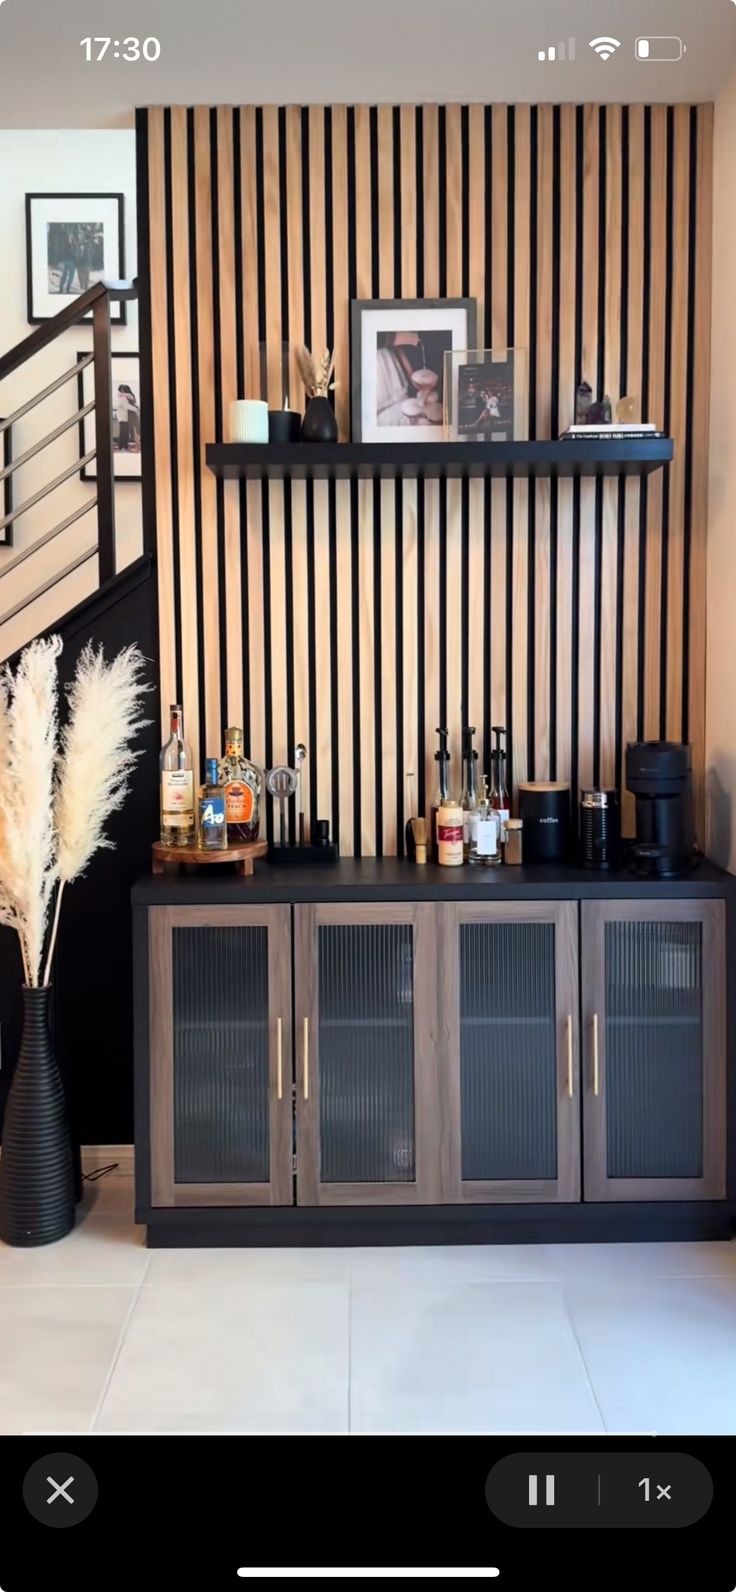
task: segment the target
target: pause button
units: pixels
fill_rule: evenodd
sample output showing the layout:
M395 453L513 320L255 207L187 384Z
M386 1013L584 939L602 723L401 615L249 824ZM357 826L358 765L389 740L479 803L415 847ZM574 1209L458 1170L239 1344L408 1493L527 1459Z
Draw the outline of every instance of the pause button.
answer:
M528 1474L528 1501L530 1508L539 1505L540 1478L538 1474ZM555 1474L547 1474L544 1478L544 1506L554 1507L555 1501Z

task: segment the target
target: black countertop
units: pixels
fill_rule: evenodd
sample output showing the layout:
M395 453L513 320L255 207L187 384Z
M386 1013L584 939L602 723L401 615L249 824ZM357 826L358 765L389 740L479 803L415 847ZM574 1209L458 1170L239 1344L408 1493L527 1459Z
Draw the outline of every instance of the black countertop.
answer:
M281 868L257 861L252 878L239 877L226 866L177 874L143 877L133 886L132 903L139 906L283 902L292 903L371 901L474 900L655 899L709 898L729 895L736 887L736 878L704 859L685 876L676 880L651 881L639 879L627 868L597 872L573 866L536 865L482 869L470 867L448 868L431 863L421 867L401 858L347 859L327 867Z

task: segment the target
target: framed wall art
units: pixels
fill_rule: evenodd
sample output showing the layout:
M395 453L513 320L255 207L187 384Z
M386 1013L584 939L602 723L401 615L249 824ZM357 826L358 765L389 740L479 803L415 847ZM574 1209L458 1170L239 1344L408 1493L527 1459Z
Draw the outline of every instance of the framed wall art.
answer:
M119 280L125 277L124 219L124 194L56 194L26 193L26 231L28 319L32 325L50 319L82 293L101 280ZM109 305L113 323L125 324L126 303L117 301Z
M445 431L448 440L502 442L528 439L528 365L526 349L451 350L445 357L444 393L445 403Z
M352 355L352 440L358 442L443 441L444 435L445 400L444 395L445 355L472 345L475 336L476 304L474 299L403 299L399 300L355 300L351 305Z
M114 352L112 356L112 386L111 397L114 475L116 481L142 481L141 451L141 392L140 359L138 353ZM93 411L80 421L80 458L84 458L95 446L95 416ZM94 367L91 363L78 375L79 407L83 409L94 397ZM80 470L81 480L94 482L97 478L97 461L95 457ZM77 351L77 360L85 357L85 352Z

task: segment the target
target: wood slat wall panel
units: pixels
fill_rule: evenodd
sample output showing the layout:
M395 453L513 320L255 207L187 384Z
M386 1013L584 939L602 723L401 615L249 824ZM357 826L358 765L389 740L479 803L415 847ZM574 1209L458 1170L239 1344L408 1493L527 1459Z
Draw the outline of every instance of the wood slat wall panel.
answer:
M619 784L629 833L634 809L623 789L625 744L639 734L685 736L693 742L699 824L702 817L712 132L711 107L360 106L149 110L137 118L147 157L151 295L156 507L163 703L183 695L189 733L201 756L218 748L226 721L242 721L255 760L292 762L297 739L310 748L303 786L307 818L328 816L344 853L390 853L403 846L407 769L414 770L416 801L428 811L435 782L435 726L445 716L451 733L453 784L458 788L462 717L476 725L482 770L489 754L491 724L506 723L513 776ZM335 409L343 438L350 434L349 298L444 295L477 299L479 345L518 346L530 354L530 431L549 436L572 420L575 386L584 376L616 399L623 388L642 398L650 419L670 418L677 456L669 481L587 484L424 483L221 487L203 466L205 444L226 433L229 402L240 393L301 403L294 353L297 343L337 347Z

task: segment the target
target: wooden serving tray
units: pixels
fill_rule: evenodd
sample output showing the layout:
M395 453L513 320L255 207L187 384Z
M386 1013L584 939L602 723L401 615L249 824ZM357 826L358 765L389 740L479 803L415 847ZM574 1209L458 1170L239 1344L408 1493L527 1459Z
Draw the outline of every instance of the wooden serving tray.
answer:
M229 846L225 849L200 850L196 845L191 847L175 847L156 841L152 846L152 872L159 875L165 873L167 865L177 865L181 867L196 867L224 863L235 863L237 873L244 877L253 875L255 860L267 856L268 844L266 839Z

